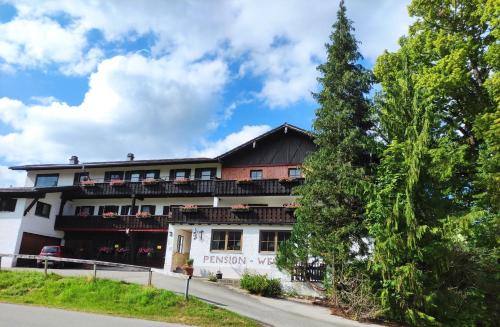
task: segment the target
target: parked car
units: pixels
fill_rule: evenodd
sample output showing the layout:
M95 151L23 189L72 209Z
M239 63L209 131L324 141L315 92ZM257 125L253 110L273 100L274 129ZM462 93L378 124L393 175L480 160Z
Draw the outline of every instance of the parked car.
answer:
M41 249L40 256L45 256L63 258L71 258L73 257L71 251L63 246L59 245L52 245L50 246L45 246ZM48 264L53 266L54 267L63 268L64 266L68 266L69 263L65 262L57 261L52 261L48 260ZM41 268L44 264L44 260L37 260L37 266Z

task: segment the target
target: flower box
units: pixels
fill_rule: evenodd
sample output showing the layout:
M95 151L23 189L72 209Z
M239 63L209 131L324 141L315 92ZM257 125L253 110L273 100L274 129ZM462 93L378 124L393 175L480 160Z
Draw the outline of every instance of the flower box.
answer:
M110 247L103 246L98 249L98 253L101 254L111 254L113 251L114 250Z
M298 178L292 177L286 177L288 178L283 178L279 179L279 182L282 184L293 184L298 182Z
M102 217L106 219L112 219L118 217L118 214L114 212L106 212L102 214Z
M136 214L136 218L145 219L153 217L151 216L153 215L149 212L139 212Z
M80 184L81 186L86 187L91 187L95 186L95 181L93 180L84 180L86 181L81 181Z
M143 180L142 179L142 184L147 186L148 185L156 185L161 181L158 179L151 178L147 178Z
M188 178L178 178L174 180L173 183L177 185L183 185L188 184L190 183L190 179Z
M283 208L284 207L286 211L293 211L300 206L298 205L300 204L294 203L290 203L286 204L283 204Z
M108 183L112 186L122 186L126 184L126 181L124 180L112 180Z
M185 206L181 206L180 209L181 212L196 212L198 211L198 207L195 205L183 205Z
M140 249L139 247L137 254L140 255L151 257L153 255L154 251L154 249L152 248L141 247Z
M239 205L235 205L231 206L231 211L236 212L248 212L250 211L250 207L247 205L241 204L237 204Z
M236 184L241 185L246 185L253 184L254 182L254 180L250 179L240 179L242 180L238 180L237 179Z

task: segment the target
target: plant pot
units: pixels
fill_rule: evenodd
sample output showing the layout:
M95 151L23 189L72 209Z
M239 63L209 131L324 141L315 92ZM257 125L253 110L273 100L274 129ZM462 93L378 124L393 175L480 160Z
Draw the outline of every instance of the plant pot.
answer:
M186 275L189 276L193 276L194 267L193 266L189 266L185 265L184 267L183 265L183 269Z

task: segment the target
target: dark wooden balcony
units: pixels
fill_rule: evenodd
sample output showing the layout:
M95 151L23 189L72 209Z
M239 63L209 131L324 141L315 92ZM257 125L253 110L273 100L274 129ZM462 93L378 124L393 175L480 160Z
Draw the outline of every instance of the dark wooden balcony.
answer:
M159 215L148 218L138 218L134 216L118 216L114 218L104 218L101 216L89 216L85 217L79 216L57 216L55 223L55 230L72 231L124 231L128 229L131 231L167 231L168 227L168 217Z
M233 209L225 207L217 207L215 208L198 208L197 210L190 212L186 212L179 208L172 209L170 222L180 224L265 224L288 225L293 224L295 221L293 210L281 207L252 207L247 210L249 211L234 211Z
M303 185L304 179L303 178L286 181L275 179L267 179L247 181L224 180L220 180L215 183L215 187L214 196L243 196L266 195L290 195L294 186Z
M139 197L171 197L194 196L213 196L214 184L214 180L193 180L186 183L179 183L172 181L160 181L157 183L149 185L145 185L141 182L127 182L123 185L112 185L108 182L100 183L96 183L92 186L77 186L72 190L65 193L65 198L69 199L82 198L118 198L129 197L133 194Z
M82 186L78 185L70 187L63 192L65 199L104 198L128 198L134 195L137 197L191 197L214 196L255 196L278 195L290 195L294 186L303 185L304 179L297 179L290 181L283 181L276 179L263 179L243 182L232 180L191 180L185 183L180 183L173 181L167 181L163 180L151 185L145 185L141 182L126 182L122 185L112 185L108 182L97 182L93 185Z
M293 210L281 207L257 207L249 208L248 211L239 212L226 207L218 207L214 208L199 208L191 212L186 212L179 208L173 208L170 215L156 215L149 218L138 218L134 216L118 216L114 218L104 218L101 216L56 216L55 229L65 231L124 231L128 229L131 231L168 231L168 223L185 224L258 224L292 225L295 221Z

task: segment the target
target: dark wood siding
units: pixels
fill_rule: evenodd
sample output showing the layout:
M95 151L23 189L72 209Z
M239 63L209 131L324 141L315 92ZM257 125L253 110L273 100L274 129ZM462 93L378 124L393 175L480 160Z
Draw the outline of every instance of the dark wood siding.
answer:
M316 147L312 139L308 136L293 130L290 128L286 134L283 130L268 136L255 142L255 149L252 143L243 148L229 155L222 159L223 166L230 167L257 165L299 164L303 163L304 159L308 153L314 151Z
M23 254L38 255L43 247L43 246L54 245L60 245L62 239L29 233L23 232L22 238L20 247L19 254ZM34 266L36 262L33 260L22 259L18 259L16 266Z

